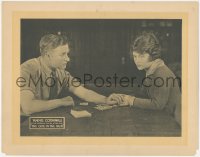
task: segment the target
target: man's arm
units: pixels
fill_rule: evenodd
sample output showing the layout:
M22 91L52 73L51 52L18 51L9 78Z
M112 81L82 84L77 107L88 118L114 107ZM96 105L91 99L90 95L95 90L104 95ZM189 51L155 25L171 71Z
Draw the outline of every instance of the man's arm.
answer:
M99 104L104 103L102 104L108 103L107 99L108 98L95 92L91 90L87 89L82 86L77 87L71 86L69 89L71 92L80 98L86 101L91 102L98 104L99 102Z
M37 112L45 111L49 110L62 106L66 106L73 105L72 102L74 100L70 100L71 97L68 98L68 101L66 98L62 99L46 100L39 100L35 99L33 92L32 92L29 90L22 90L20 93L20 102L22 110L25 114L31 114Z

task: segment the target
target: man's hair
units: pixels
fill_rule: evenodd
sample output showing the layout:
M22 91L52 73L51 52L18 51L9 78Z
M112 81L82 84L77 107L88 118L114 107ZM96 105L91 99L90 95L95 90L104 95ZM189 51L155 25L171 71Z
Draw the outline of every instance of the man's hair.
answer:
M68 43L68 40L66 36L62 35L47 34L43 36L40 41L39 45L40 47L40 51L41 55L43 55L49 50L57 48L59 46L60 46L64 45Z
M161 57L161 47L158 39L155 35L154 33L150 32L144 32L136 38L131 44L131 54L134 51L138 52L136 53L140 53L142 54L146 52L147 53L151 56L153 60L154 60Z

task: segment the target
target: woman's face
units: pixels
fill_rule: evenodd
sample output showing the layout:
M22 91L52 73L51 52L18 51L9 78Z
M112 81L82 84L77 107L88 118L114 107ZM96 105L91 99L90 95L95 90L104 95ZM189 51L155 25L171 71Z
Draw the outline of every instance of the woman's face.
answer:
M51 50L49 53L50 60L52 68L57 68L65 70L63 69L65 69L67 64L70 60L68 56L69 50L68 44L60 46L59 46L56 48Z
M152 62L151 56L147 53L143 53L143 54L136 52L138 51L133 51L133 58L136 65L138 69L139 70L143 70L147 69L151 66Z

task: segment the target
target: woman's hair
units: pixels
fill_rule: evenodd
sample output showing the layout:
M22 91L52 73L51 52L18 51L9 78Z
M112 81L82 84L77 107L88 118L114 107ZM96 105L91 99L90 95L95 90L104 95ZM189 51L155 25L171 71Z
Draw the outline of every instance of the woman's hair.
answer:
M68 43L68 40L66 36L62 35L47 34L43 36L40 41L39 45L40 47L40 51L41 55L43 55L49 50L57 48L59 46L60 46L64 45Z
M153 60L154 60L161 57L161 47L158 39L155 35L154 33L150 32L143 32L142 34L137 37L134 41L134 42L131 43L131 54L134 51L138 52L136 53L141 53L141 54L146 52L147 53L151 56Z

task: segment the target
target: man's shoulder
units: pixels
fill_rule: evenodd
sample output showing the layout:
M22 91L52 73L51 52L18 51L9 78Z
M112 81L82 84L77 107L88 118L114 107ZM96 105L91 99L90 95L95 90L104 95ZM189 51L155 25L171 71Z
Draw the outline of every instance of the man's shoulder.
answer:
M34 59L30 59L21 64L20 69L22 71L26 71L32 73L32 74L36 72L40 69L40 65L38 59L39 58L32 58Z

